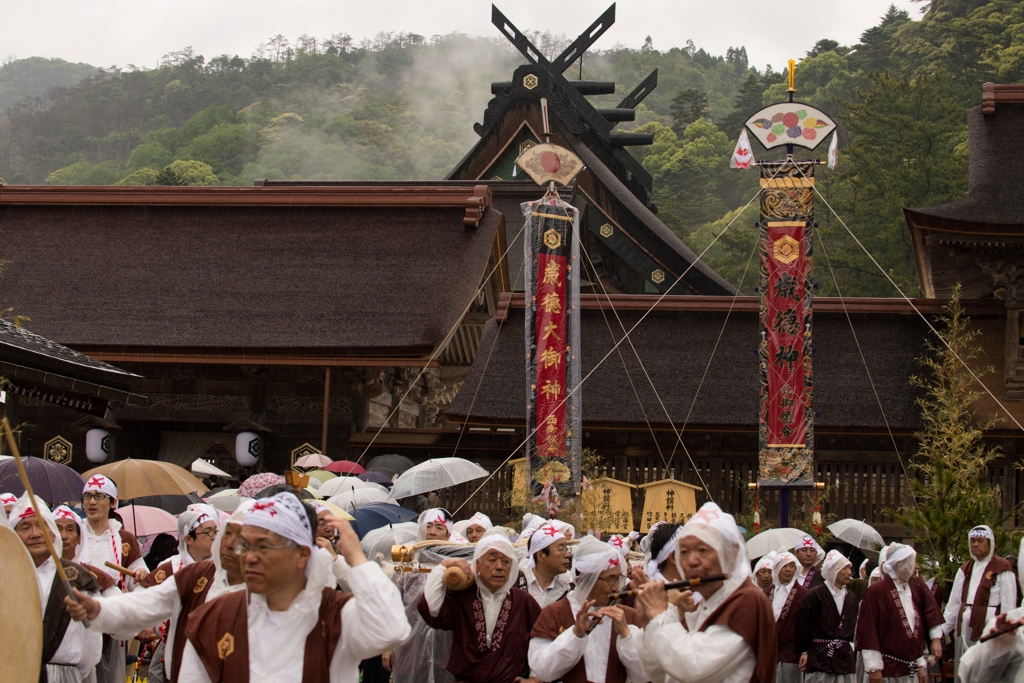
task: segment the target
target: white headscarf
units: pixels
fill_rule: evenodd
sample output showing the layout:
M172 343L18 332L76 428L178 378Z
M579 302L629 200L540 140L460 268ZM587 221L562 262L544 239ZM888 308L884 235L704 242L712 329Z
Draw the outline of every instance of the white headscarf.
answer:
M90 491L102 493L112 499L112 507L114 506L118 497L118 491L115 482L111 479L103 475L94 475L87 480L83 489L83 494Z
M995 552L996 546L994 533L990 527L985 525L980 525L971 529L968 535L969 539L976 538L985 538L989 540L990 545L988 554L983 557L978 557L971 554L971 557L980 565L986 564L991 559Z
M681 541L687 537L696 537L714 548L718 554L721 568L730 578L724 583L730 594L750 576L751 568L745 544L732 515L725 513L716 503L708 502L703 505L675 535L675 544L677 551ZM680 553L676 553L676 564L681 576L686 577L686 573L680 562Z
M858 577L856 578L861 578L859 575L863 572L870 561L869 559L865 559L861 564L858 570Z
M648 545L648 549L645 555L647 558L645 565L645 573L649 579L665 580L659 568L667 561L671 554L675 551L679 530L677 529L676 533L665 542L663 546L659 549L657 555L651 556L652 549L649 541ZM652 534L656 527L666 523L661 522L651 527ZM646 538L651 539L650 532Z
M0 508L4 508L9 505L13 505L17 502L18 498L14 493L5 492L0 494Z
M846 590L846 586L840 587L836 585L836 578L838 574L844 567L848 566L852 567L850 560L837 550L831 550L826 555L822 568L822 574L827 584L835 591L842 591Z
M762 569L766 568L770 570L772 569L775 559L777 555L777 551L771 551L758 560L754 568L753 573L755 575Z
M626 562L617 549L602 542L591 536L587 535L582 538L574 554L572 565L575 575L575 585L574 592L585 601L598 580L600 574L611 569L618 569L622 577L626 575Z
M16 530L19 523L33 516L39 516L53 535L53 543L57 557L62 556L62 540L53 515L39 495L34 497L39 504L38 510L30 500L27 492L17 499L8 516L11 527Z
M566 540L565 535L553 525L549 524L545 524L538 529L531 535L529 543L529 551L528 566L532 569L536 567L534 554L561 540Z
M268 530L309 549L314 555L316 548L313 538L313 532L304 506L294 494L283 492L255 501L243 521L244 525L256 526Z
M489 517L481 512L476 512L473 516L469 518L466 529L474 525L482 527L485 532L494 527Z
M791 591L798 580L798 571L800 564L795 555L785 551L777 554L773 562L772 570L773 582L775 587L772 598L773 613L777 621ZM793 575L789 582L783 583L780 578L780 573L783 568L791 563L795 565L795 570Z
M428 523L439 523L444 525L448 531L450 537L453 530L453 523L446 511L440 508L433 508L426 510L420 514L417 521L419 528L417 536L417 543L426 540L426 527Z
M486 589L480 581L477 563L485 554L492 550L498 551L510 558L511 563L506 582L494 595L503 595L514 586L518 579L518 574L514 548L511 542L505 535L499 533L485 534L475 546L472 563L478 586Z
M902 585L907 584L912 577L916 568L916 551L909 546L894 542L888 548L885 564L882 571L896 582Z
M69 507L63 504L54 508L52 512L54 516L55 520L69 520L75 522L78 528L79 538L79 542L75 549L75 553L73 561L77 561L81 551L83 543L82 528L82 519Z
M813 548L816 552L816 557L812 566L819 564L825 558L825 551L817 542L814 538L809 535L804 535L795 545L793 551L808 548ZM802 571L802 568L798 567L798 570Z
M554 526L568 538L569 538L569 533L565 533L568 531L572 533L573 540L578 537L574 526L558 519L550 521L550 524Z
M206 522L212 521L216 523L216 519L197 511L187 510L179 515L177 522L178 541L179 559L182 567L190 565L196 561L189 552L186 540L188 536Z
M628 557L629 550L626 539L622 536L616 534L611 536L606 543L618 551L620 555L624 558Z
M220 513L217 509L210 505L205 503L194 503L187 506L186 510L200 513L209 517L210 521L214 521L219 529L221 517Z
M242 502L219 529L217 536L212 546L212 555L211 559L214 563L216 568L215 577L208 593L207 600L211 600L218 595L232 590L227 573L221 564L220 550L229 524L242 525L246 516L257 501L249 499ZM243 582L240 587L245 587Z
M524 533L528 530L532 529L535 530L545 524L548 520L538 515L534 515L528 512L524 517L524 525L523 529Z
M649 561L650 546L653 538L654 531L660 526L667 523L664 521L659 521L651 525L647 534L639 541L640 551L646 555L645 559Z

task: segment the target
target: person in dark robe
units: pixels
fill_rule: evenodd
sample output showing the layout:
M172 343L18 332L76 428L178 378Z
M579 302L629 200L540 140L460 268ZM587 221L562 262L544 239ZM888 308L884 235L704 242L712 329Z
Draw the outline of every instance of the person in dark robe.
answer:
M942 651L940 641L944 619L933 596L922 581L913 581L916 570L916 552L907 545L893 543L886 549L886 556L882 566L883 578L869 587L861 605L856 634L856 647L862 654L864 670L872 683L927 683L927 654L939 659Z
M334 591L329 554L317 552L315 544L316 511L304 505L296 493L282 492L256 501L245 517L235 550L242 562L247 590L227 592L197 608L189 620L178 683L229 683L249 681L300 681L307 683L357 683L359 663L388 649L405 639L410 631L396 587L388 581L378 565L367 561L353 529L339 517L329 521L339 532L338 546L351 569L349 579L353 594Z
M91 676L101 656L102 640L99 633L91 633L80 624L73 622L63 608L66 591L42 534L49 534L66 576L73 589L93 595L97 594L100 586L89 571L77 563L63 559L61 537L53 515L41 502L38 509L25 492L13 505L9 514L9 522L26 547L35 565L43 616L43 642L42 665L39 679L41 683L80 683Z
M775 624L770 601L750 580L751 568L745 544L733 517L709 501L676 533L676 567L685 580L727 574L727 580L700 585L695 589L704 598L696 606L689 590L683 592L677 605L671 607L663 581L649 581L641 590L635 605L644 629L636 634L636 647L648 678L659 683L667 681L713 683L774 683L777 662Z
M969 533L969 547L971 558L958 569L950 592L945 612L944 632L954 638L954 657L957 667L963 653L975 643L986 623L1001 613L1017 607L1016 596L1017 582L1009 562L995 554L995 536L990 527L982 525L973 528Z
M799 655L795 645L797 616L802 602L808 591L797 579L798 559L790 552L780 552L773 561L773 585L764 593L772 602L773 613L776 623L776 632L778 655L778 666L776 676L777 683L800 683L801 673L798 665Z
M796 649L800 654L799 665L804 674L803 683L857 683L856 674L857 657L853 646L859 607L858 598L847 588L852 580L852 563L837 550L832 550L827 554L822 566L825 585L812 589L804 596L796 622Z
M541 608L529 593L514 587L518 577L514 547L505 535L493 532L483 536L476 546L471 564L462 559L447 558L429 574L418 606L420 614L429 627L452 632L453 637L448 669L459 683L519 683L530 681L527 660L530 633L541 612ZM470 587L461 591L445 590L444 571L452 566L457 567L475 580Z
M573 560L575 587L567 596L545 607L533 628L529 649L530 674L544 681L560 680L564 683L624 683L628 680L645 682L646 676L635 647L634 634L639 632L639 623L635 610L627 606L609 604L609 595L624 588L626 581L626 561L617 547L602 543L591 536L585 536L577 547Z
M800 568L798 572L798 580L803 587L809 590L825 583L821 573L821 564L825 556L825 552L813 537L805 534L795 545L792 551L800 563Z
M186 632L192 613L207 601L227 592L244 589L244 577L234 545L238 540L242 521L254 502L246 501L235 510L219 531L211 549L212 560L200 560L178 567L170 576L146 589L111 598L94 599L82 597L79 605L66 600L68 613L77 621L89 618L91 630L107 633L134 633L166 620L164 641L171 646L163 649L162 668L160 657L155 655L149 671L151 678L159 666L162 670L163 679L172 683L177 680L186 640ZM187 525L193 525L197 521L195 514L182 513ZM144 582L154 576L155 572L147 576ZM122 662L121 679L124 674Z

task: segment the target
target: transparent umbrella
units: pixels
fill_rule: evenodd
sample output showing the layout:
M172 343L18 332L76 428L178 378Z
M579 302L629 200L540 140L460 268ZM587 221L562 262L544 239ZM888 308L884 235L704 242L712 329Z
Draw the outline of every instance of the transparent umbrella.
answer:
M343 491L365 488L376 489L384 489L381 485L361 480L353 476L349 477L339 477L323 482L318 490L321 496L328 498L337 494Z
M847 518L840 520L828 526L828 530L833 533L836 538L852 545L862 550L876 552L886 544L880 533L864 521Z
M396 545L401 545L415 542L418 531L418 526L416 522L405 522L407 523L392 524L369 531L360 542L367 559L380 563L382 561L391 562L391 546Z
M329 502L349 512L359 507L372 503L379 503L386 502L389 497L387 490L382 487L378 487L377 489L365 488L343 491L330 498Z
M786 550L793 547L797 541L807 533L802 530L793 528L778 528L765 531L753 537L746 542L748 553L751 559L756 559L765 555L772 551Z
M409 469L396 479L391 491L391 499L398 500L424 493L441 489L488 476L488 471L479 465L464 459L455 457L430 459Z

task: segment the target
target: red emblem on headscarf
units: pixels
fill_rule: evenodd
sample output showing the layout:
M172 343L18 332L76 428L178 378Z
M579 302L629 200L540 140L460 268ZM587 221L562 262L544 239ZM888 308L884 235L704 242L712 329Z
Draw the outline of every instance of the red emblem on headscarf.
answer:
M266 510L271 517L276 516L277 512L274 508L275 502L271 501L266 503L258 503L254 504L252 510L255 511L262 511Z
M702 509L696 513L695 513L693 517L701 520L706 524L711 524L712 520L720 518L720 515L716 512L709 510Z
M102 487L106 482L104 477L96 475L87 482L87 487Z
M608 569L617 568L619 565L619 556L614 557L609 559L608 564Z
M555 527L551 526L545 526L543 529L543 533L548 536L553 537L559 533Z
M33 516L36 514L32 507L28 507L26 510L19 515L19 519L24 519L28 517Z

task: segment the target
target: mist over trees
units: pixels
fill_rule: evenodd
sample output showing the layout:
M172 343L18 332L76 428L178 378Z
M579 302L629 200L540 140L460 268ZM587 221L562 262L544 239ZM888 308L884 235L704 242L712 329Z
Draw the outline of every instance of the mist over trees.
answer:
M221 55L207 59L188 48L166 54L158 69L92 67L36 57L0 66L0 176L9 183L250 185L254 179L429 179L442 177L474 144L473 124L481 119L494 81L506 80L523 58L502 38L384 33L358 42L342 31L325 37L272 35L248 57ZM980 102L982 82L1024 82L1024 4L1011 0L931 0L918 18L893 7L851 47L823 36L796 66L797 99L819 107L839 120L841 151L837 171L818 170L818 189L907 294L918 295L916 270L901 208L936 204L964 197L967 187L966 110ZM745 119L760 106L785 99L785 71L751 66L744 46L731 47L724 56L711 55L690 41L678 48L647 43L636 49L619 45L583 55L582 78L616 81L618 95L592 98L597 106L612 106L654 68L659 69L659 86L637 109L637 122L618 127L655 133L654 146L630 149L652 174L661 218L699 254L734 219L731 229L705 254L709 264L737 284L755 244L757 172L728 169L729 157ZM820 262L824 247L844 295L893 296L897 293L820 200L817 207ZM535 32L529 35L542 52L553 56L567 45L571 37ZM837 291L829 269L821 267L817 278L824 295ZM748 273L742 289L751 294L756 273ZM777 156L756 147L756 158ZM567 74L579 77L579 62Z

